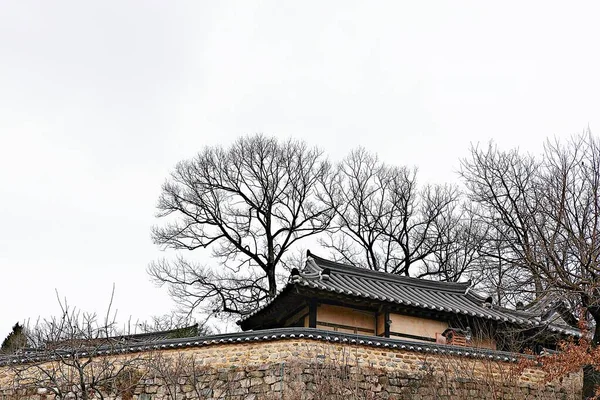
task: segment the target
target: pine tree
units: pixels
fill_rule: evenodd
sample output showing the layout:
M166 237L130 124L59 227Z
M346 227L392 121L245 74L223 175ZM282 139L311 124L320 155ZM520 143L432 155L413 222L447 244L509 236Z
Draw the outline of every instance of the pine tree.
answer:
M24 327L17 322L13 327L11 332L8 335L3 341L0 347L0 353L12 353L26 346L27 342L26 336L24 331Z

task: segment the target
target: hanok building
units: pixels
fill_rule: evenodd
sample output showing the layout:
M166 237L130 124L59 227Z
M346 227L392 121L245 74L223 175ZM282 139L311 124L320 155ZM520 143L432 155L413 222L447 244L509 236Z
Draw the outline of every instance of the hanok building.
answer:
M366 335L420 342L429 342L494 350L519 351L526 347L554 349L559 339L581 336L581 332L573 325L572 319L551 301L541 301L527 308L509 309L492 304L491 298L484 298L474 292L469 282L459 283L432 281L389 274L355 267L320 258L309 252L303 271L293 270L287 285L267 304L238 322L244 331L289 327L303 327L361 335Z

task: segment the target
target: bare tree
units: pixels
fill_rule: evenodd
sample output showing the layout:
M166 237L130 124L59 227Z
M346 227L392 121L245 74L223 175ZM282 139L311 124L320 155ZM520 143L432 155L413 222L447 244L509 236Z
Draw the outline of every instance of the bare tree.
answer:
M154 242L164 248L191 250L210 248L219 265L203 266L186 260L180 256L171 261L161 260L150 264L148 271L157 283L168 285L171 294L189 313L201 305L206 311L244 314L277 293L277 268L284 263L286 253L302 239L321 232L328 228L332 216L331 209L316 200L317 186L329 172L329 165L321 151L298 141L280 141L260 135L239 138L230 148L208 147L192 159L180 162L164 185L158 204L158 216L166 221L152 230Z
M132 398L133 390L143 375L139 367L141 360L139 356L122 353L123 344L115 334L115 321L110 319L110 307L104 319L99 319L96 314L83 313L64 302L59 300L62 315L39 321L34 327L26 329L27 341L30 347L22 350L18 354L19 362L8 364L14 375L14 387L18 390L41 394L52 394L58 399L71 398L80 399L103 398L116 395L126 398Z
M539 162L529 155L521 155L518 150L503 152L491 144L485 151L475 146L471 148L471 157L461 161L461 173L467 188L467 196L473 204L472 211L477 221L486 226L485 235L482 239L481 255L488 261L482 266L482 273L486 276L489 290L496 293L499 303L506 302L517 292L529 294L529 301L544 292L543 282L526 265L523 244L532 243L530 224L530 203L535 199L534 186L534 179L539 170Z
M147 359L147 367L150 375L154 380L158 380L164 389L167 398L175 400L180 393L180 389L184 384L188 384L195 389L195 398L200 399L208 398L204 394L198 391L198 380L196 376L198 369L194 355L188 355L184 353L173 354L166 356L160 353L156 353Z
M159 351L150 355L146 361L147 375L154 384L164 388L165 398L174 400L184 398L202 399L231 398L239 397L240 382L246 375L243 368L232 366L226 370L205 364L199 355L193 353L177 352L163 352Z
M588 132L564 142L547 140L543 154L538 158L520 153L516 150L502 151L492 144L485 150L472 146L470 158L462 160L461 174L467 186L470 199L479 206L478 220L488 226L487 247L483 249L484 256L510 270L517 286L509 289L522 291L530 287L534 296L539 297L550 291L560 292L566 297L576 297L595 322L594 344L600 343L600 141Z
M336 170L325 184L321 195L322 201L335 209L336 217L326 239L321 240L321 244L332 251L334 258L344 262L390 273L410 275L412 265L421 265L445 244L451 234L448 230L453 226L447 223L458 199L458 191L452 186L427 185L419 190L416 180L416 169L389 166L378 160L377 156L361 148L353 151L338 165Z

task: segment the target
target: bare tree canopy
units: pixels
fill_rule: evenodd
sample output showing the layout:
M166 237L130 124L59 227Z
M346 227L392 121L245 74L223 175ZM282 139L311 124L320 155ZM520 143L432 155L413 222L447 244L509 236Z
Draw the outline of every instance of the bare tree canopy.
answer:
M329 179L321 195L322 201L336 210L336 216L326 239L321 240L321 244L330 250L337 260L386 272L405 275L416 274L410 267L418 266L422 275L438 275L451 262L458 262L457 253L448 247L458 234L454 229L461 217L455 213L460 195L455 187L447 185L426 185L419 190L416 179L417 169L389 166L380 161L377 156L360 148L353 151L340 163ZM446 279L455 280L460 277L454 273L449 273Z
M284 266L301 239L317 234L321 245L329 249L336 260L384 272L452 281L470 278L496 297L498 304L506 305L539 297L552 289L575 295L578 303L600 318L598 283L598 194L600 166L598 140L588 133L574 137L567 142L547 141L543 155L537 158L516 150L502 151L492 145L487 148L472 147L470 157L461 161L461 175L466 185L466 198L452 185L417 185L417 171L413 168L387 165L362 148L353 151L332 170L321 151L296 141L283 142L260 135L243 137L228 148L208 147L193 159L180 162L164 185L158 206L158 216L165 222L153 229L153 240L164 249L187 250L210 248L215 264L201 265L187 259L180 253L172 260L159 260L149 265L149 273L159 284L167 284L171 294L187 313L201 307L204 311L243 315L276 294L278 266Z
M475 219L468 204L456 201L448 204L447 208L435 221L435 230L438 236L437 245L432 248L431 254L422 260L422 265L418 273L418 277L445 281L456 282L468 279L475 285L479 285L484 278L481 273L482 265L486 261L481 254L482 240L486 227Z
M329 172L329 165L321 150L309 147L301 141L282 141L260 135L241 137L229 148L207 147L194 158L180 162L164 185L158 204L158 216L165 221L162 225L154 227L152 233L154 242L164 248L191 250L208 247L220 265L203 266L187 261L181 256L172 261L162 260L149 265L149 273L160 284L167 283L171 294L188 313L201 305L207 311L242 314L254 309L261 302L275 295L277 290L276 268L285 262L285 255L302 239L321 232L328 228L332 216L331 209L316 200L317 187Z
M544 152L540 158L522 154L518 150L502 151L492 144L486 149L472 147L470 157L462 161L461 173L467 187L469 197L477 206L476 219L487 226L486 247L482 249L484 256L493 261L512 277L508 290L524 292L528 287L536 298L554 290L575 297L581 306L585 307L596 323L594 342L600 342L600 192L600 142L589 131L567 141L549 140L544 144Z
M92 399L101 399L117 396L125 397L130 396L143 374L140 369L141 359L139 355L129 355L118 358L109 355L121 346L121 336L115 336L117 332L115 319L116 314L111 315L110 304L105 317L100 317L93 313L86 313L69 306L67 302L59 300L61 315L37 321L36 326L24 328L26 347L19 352L19 358L21 362L8 364L14 375L14 387L26 390L34 390L39 394L52 395L56 398Z

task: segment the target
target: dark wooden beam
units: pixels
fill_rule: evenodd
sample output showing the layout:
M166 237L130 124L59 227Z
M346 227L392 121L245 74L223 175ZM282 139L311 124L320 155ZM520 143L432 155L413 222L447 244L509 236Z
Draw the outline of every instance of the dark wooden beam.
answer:
M316 328L317 324L317 302L314 300L310 300L309 303L309 327L312 328Z
M389 309L387 308L385 308L384 313L384 337L389 338L390 336L390 327L391 323Z

